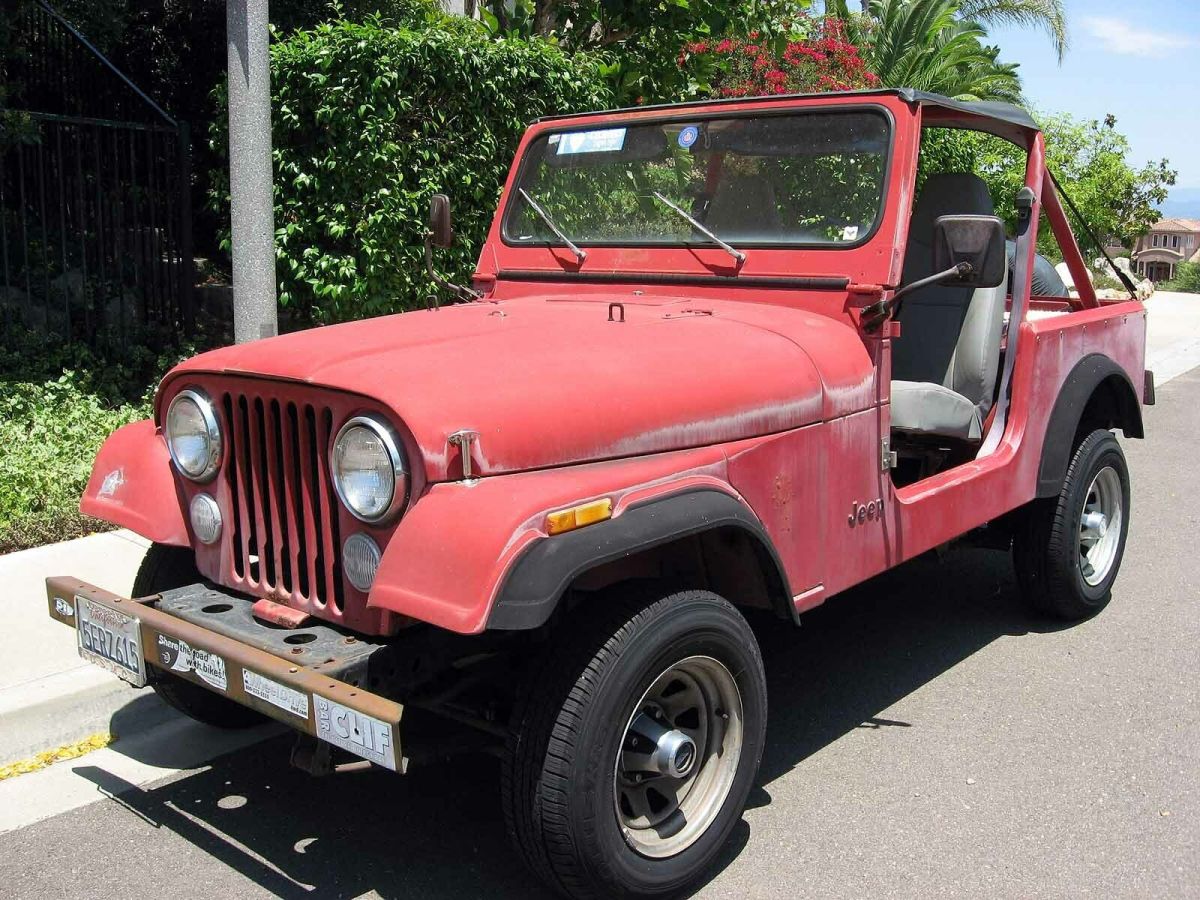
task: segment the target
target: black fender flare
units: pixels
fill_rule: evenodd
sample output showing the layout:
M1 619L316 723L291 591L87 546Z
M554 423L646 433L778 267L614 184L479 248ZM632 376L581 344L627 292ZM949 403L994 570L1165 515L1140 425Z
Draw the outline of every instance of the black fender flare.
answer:
M488 617L487 630L526 630L540 627L548 621L573 580L596 566L710 530L731 527L746 531L756 545L774 594L785 599L789 619L797 620L787 579L780 557L760 520L745 504L726 493L711 489L695 489L652 499L631 507L615 518L560 535L538 539L525 548L506 573Z
M1085 357L1074 366L1063 383L1051 413L1042 447L1037 484L1037 498L1055 497L1060 491L1075 445L1075 440L1086 407L1101 385L1111 385L1115 409L1110 425L1121 428L1127 438L1143 438L1144 434L1140 400L1128 373L1109 357L1097 353Z

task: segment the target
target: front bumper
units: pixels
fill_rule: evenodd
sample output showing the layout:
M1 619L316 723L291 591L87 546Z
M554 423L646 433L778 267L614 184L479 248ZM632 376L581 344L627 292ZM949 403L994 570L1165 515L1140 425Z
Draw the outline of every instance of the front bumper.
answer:
M197 584L140 599L124 598L72 577L53 577L46 580L49 616L78 630L80 655L139 687L167 671L292 727L394 771L404 772L405 764L398 737L403 705L364 689L371 656L388 648L349 636L325 625L292 630L269 629L250 616L251 601Z

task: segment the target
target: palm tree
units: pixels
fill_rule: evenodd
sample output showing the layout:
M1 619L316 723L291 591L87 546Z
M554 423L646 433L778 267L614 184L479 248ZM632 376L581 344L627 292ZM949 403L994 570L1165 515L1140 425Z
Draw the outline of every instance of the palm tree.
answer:
M844 19L850 39L862 47L866 59L883 84L894 87L911 87L965 100L1018 100L1021 92L1016 65L999 62L999 48L986 45L987 31L976 21L961 16L963 3L998 6L1003 0L867 0L863 14L851 14L846 0L828 0L825 13Z
M1064 4L1064 0L959 0L956 16L962 20L976 22L986 26L1021 26L1044 30L1050 37L1060 62L1069 44L1069 37ZM826 13L846 19L850 17L847 0L825 0ZM861 4L864 8L869 5L869 0L862 0Z
M958 13L960 18L986 25L1015 25L1041 29L1050 36L1060 63L1068 47L1069 37L1063 0L959 0Z

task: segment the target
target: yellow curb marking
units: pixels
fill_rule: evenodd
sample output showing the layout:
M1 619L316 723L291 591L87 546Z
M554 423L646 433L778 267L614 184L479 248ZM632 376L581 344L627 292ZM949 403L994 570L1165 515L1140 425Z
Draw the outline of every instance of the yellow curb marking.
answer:
M113 742L115 736L107 732L94 734L80 741L36 754L34 757L0 766L0 781L46 768L55 763L80 757L95 750L101 749Z

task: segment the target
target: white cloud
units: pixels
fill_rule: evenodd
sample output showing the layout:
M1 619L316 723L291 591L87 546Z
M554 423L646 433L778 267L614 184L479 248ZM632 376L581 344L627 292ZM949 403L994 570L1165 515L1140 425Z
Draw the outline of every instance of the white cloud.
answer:
M1106 50L1117 54L1147 57L1163 57L1175 51L1200 45L1196 39L1163 32L1139 28L1115 17L1085 17L1082 22L1085 31L1100 42Z

